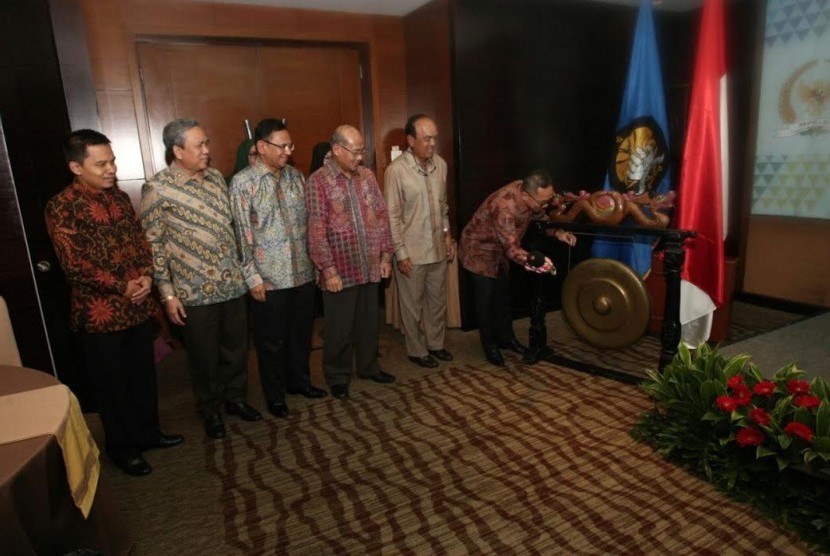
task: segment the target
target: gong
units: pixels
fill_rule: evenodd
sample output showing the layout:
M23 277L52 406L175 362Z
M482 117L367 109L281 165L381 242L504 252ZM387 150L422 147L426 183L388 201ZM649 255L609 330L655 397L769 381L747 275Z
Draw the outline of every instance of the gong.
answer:
M651 303L644 282L634 270L619 261L601 258L592 258L577 265L570 270L562 288L562 308L566 321L576 333L592 345L603 348L621 348L634 343L646 332L651 316Z

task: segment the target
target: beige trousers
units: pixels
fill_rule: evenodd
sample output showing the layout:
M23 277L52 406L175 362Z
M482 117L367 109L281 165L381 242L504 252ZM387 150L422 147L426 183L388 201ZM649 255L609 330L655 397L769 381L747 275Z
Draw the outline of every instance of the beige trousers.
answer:
M447 261L441 261L435 263L420 265L413 265L409 275L404 275L394 266L400 311L402 330L405 336L407 356L425 357L429 350L443 350L446 325L447 295Z

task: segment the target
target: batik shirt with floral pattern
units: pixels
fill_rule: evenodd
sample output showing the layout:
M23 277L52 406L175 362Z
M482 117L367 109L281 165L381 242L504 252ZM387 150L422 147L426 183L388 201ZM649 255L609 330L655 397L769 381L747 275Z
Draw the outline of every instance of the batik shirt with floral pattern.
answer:
M382 194L372 171L362 166L351 176L345 174L328 153L324 165L310 176L307 183L306 198L309 222L309 254L315 266L325 279L339 275L344 288L381 281L380 262L390 262L394 249L391 236L388 213Z
M495 278L501 273L507 272L510 260L520 265L526 264L529 253L521 247L521 241L532 220L548 220L544 212L532 210L522 198L522 180L511 183L495 191L478 208L471 219L462 231L459 249L459 260L463 267L472 272L487 277Z
M305 187L302 174L295 168L289 165L274 173L259 159L255 164L243 169L233 177L229 192L235 224L235 229L242 258L242 271L249 289L262 284L269 290L294 288L314 280L314 268L308 255L307 213L305 202Z
M152 276L152 260L150 248L145 239L128 195L116 187L98 191L76 181L54 197L47 204L45 211L46 223L56 254L68 280L71 290L70 328L95 333L112 332L126 329L142 323L154 315L158 308L156 302L149 296L137 305L124 295L128 281L145 276Z
M201 181L173 161L171 166L159 172L143 185L140 214L147 240L152 248L155 282L163 299L171 295L178 297L183 305L200 306L218 303L238 298L247 292L241 270L227 188L221 174L213 168L207 168Z

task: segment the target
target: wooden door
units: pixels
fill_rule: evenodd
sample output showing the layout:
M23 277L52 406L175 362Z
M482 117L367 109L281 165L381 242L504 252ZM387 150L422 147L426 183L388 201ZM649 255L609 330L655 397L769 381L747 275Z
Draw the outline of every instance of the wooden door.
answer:
M138 49L153 157L152 170L157 171L165 166L162 130L168 121L181 117L190 117L202 122L211 140L212 165L226 176L232 172L239 143L245 139L243 121L248 118L252 128L265 117L286 118L292 139L297 145L293 163L304 174L308 174L313 146L318 142L329 140L334 129L340 124L348 123L364 129L361 89L360 54L356 48L337 46L330 47L288 46L264 44L236 44L139 42Z

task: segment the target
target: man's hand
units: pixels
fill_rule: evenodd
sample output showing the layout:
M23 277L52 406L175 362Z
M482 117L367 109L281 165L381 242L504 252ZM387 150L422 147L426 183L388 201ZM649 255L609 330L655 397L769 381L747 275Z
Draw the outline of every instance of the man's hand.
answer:
M152 280L149 276L143 276L138 278L128 281L124 294L134 304L141 304L151 292Z
M410 258L406 258L397 262L398 271L407 276L412 269L412 263ZM382 267L381 270L382 272Z
M177 297L173 297L164 302L165 310L170 321L175 324L184 327L187 316L183 305Z
M333 292L340 292L343 288L342 281L338 274L333 276L325 279L324 285L326 291Z
M390 278L392 271L392 267L391 262L380 262L380 272L382 278ZM411 269L411 263L410 265L410 271Z
M556 274L556 270L550 258L545 257L542 265L537 267L527 264L524 265L525 270L536 273L542 274L549 273L554 275Z
M560 241L570 246L575 246L577 240L574 234L561 229L558 229L555 233L555 237Z
M445 241L447 254L447 258L448 262L452 262L455 256L456 244L452 237L448 235L445 236Z
M266 288L264 284L260 284L249 289L251 295L253 299L259 302L266 302Z

